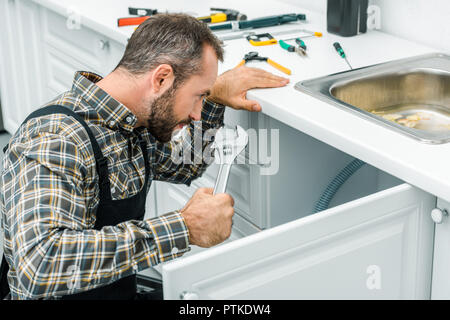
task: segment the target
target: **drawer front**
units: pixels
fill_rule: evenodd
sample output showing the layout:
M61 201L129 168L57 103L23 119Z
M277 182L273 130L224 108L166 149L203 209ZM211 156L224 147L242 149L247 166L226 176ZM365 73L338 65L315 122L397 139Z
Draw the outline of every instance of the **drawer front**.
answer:
M235 209L247 219L252 222L258 225L261 219L255 215L254 218L251 213L251 200L250 177L250 167L247 165L233 165L230 171L226 192L230 194L235 201ZM209 187L213 189L219 168L219 164L212 164L207 170L204 175L204 178L197 183L204 187Z
M154 192L153 198L156 204L156 215L160 215L183 208L196 190L202 187L211 187L214 183L207 178L203 177L193 182L190 187L157 181L153 182ZM247 219L245 213L241 211L240 207L249 207L238 203L240 198L238 197L234 197L235 203L235 214L233 220L233 226L237 235L244 236L252 234L260 231L262 229Z
M236 213L259 229L264 229L267 225L267 215L268 207L266 204L267 198L266 194L267 190L267 176L261 176L259 173L260 168L256 165L241 165L237 164L232 166L226 191L232 196L235 202L234 208ZM158 201L158 210L162 213L182 208L185 203L179 202L186 196L190 198L196 189L203 187L213 188L215 183L219 166L218 164L212 164L201 177L193 181L192 185L188 187L184 185L178 185L161 182L155 182L159 185ZM166 200L159 200L162 197L170 197ZM184 195L176 194L179 193Z
M206 251L182 260L174 260L162 266L165 299L181 299L183 291L201 299L426 299L430 297L433 226L428 215L436 198L407 184L403 184L289 223L284 224Z
M47 76L47 100L54 98L54 93L59 94L64 92L70 90L73 82L75 72L88 69L88 66L75 59L63 52L47 44L44 47L45 58L47 70L46 74ZM95 72L97 70L91 70Z
M86 70L95 72L104 75L112 71L116 66L120 60L125 50L125 46L99 33L94 30L81 25L74 27L69 23L67 18L47 9L42 9L41 15L42 25L42 32L45 43L62 52L84 66Z
M76 26L71 26L67 18L47 9L43 9L43 15L44 41L49 44L62 51L85 64L97 69L101 68L102 64L108 53L108 39L104 36L93 30L82 25Z

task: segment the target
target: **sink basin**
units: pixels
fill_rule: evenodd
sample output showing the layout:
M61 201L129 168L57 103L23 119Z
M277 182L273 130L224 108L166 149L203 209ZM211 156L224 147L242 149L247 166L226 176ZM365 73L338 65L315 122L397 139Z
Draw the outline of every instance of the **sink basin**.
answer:
M297 83L295 88L334 105L347 111L355 113L363 118L425 143L437 144L450 142L450 56L442 54L434 53L380 64L330 75Z

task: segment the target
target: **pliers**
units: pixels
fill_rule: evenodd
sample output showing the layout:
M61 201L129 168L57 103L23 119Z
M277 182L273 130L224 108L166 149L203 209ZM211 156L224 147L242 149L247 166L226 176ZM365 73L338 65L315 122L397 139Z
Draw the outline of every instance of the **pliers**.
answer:
M272 60L267 57L261 57L258 52L250 52L245 55L243 59L237 66L238 67L244 65L246 62L251 61L266 61L266 62L282 72L286 74L291 75L291 70L279 64Z
M295 38L295 41L298 45L298 47L296 47L285 42L286 40L280 40L279 43L282 48L290 52L295 52L301 56L307 56L306 49L307 49L306 45L303 40L299 38Z

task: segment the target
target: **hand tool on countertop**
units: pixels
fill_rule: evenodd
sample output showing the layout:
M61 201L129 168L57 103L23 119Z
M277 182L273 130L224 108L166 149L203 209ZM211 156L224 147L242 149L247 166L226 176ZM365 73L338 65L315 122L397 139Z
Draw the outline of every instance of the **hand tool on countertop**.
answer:
M143 8L139 8L129 7L127 12L131 15L135 15L135 17L128 17L118 18L117 22L119 27L128 26L134 26L139 25L145 21L152 16L161 13L171 13L168 11L158 11L157 9ZM185 12L183 13L195 16L195 13L191 12Z
M269 33L264 33L260 34L256 34L248 35L246 38L249 42L251 44L254 46L262 46L276 44L277 42L277 40ZM266 40L261 40L263 39L268 39Z
M244 31L242 32L234 32L222 34L223 33L216 33L216 35L219 39L223 41L237 39L241 38L245 38L250 35L256 35L256 32L252 31ZM300 38L312 37L311 36L321 37L323 33L317 32L313 32L308 30L302 29L288 29L290 30L269 31L269 33L273 36L288 34L295 34L303 32L306 33L311 34ZM298 36L294 38L292 38L292 40L298 37ZM291 40L291 39L284 39L287 40ZM316 35L313 34L318 34Z
M351 69L353 69L349 62L348 61L346 55L344 51L339 43L340 42L335 42L333 45L335 49L338 53L346 62L350 68Z
M302 14L298 14L292 13L293 14L288 14L272 16L264 17L250 20L242 21L234 21L229 23L225 23L217 25L210 25L210 29L214 31L223 30L238 30L252 28L257 28L275 26L291 22L294 22L298 20L306 20L306 15Z
M298 47L291 45L284 41L287 41L285 40L280 40L279 43L281 47L282 48L290 52L295 52L301 56L307 56L306 50L307 48L305 44L300 38L295 38L296 42L298 45Z
M251 61L264 61L271 65L275 68L284 73L289 75L291 74L291 70L279 64L272 60L267 57L263 57L259 56L259 53L253 51L246 54L243 59L237 66L238 67L244 65L246 62Z
M248 133L241 127L236 125L235 129L223 127L217 130L213 145L220 161L220 165L214 188L213 194L224 193L226 190L230 170L233 163L237 156L244 150L248 143Z
M117 22L118 26L118 27L129 26L134 26L139 25L151 17L150 14L149 16L145 16L131 17L118 18Z
M293 40L299 38L303 39L311 37L322 37L322 33L320 32L313 32L308 30L303 29L298 31L298 32L302 32L309 33L309 35L308 36L292 37L294 38L283 39L284 41Z
M242 21L247 20L247 15L243 14L236 10L231 9L215 8L210 8L211 11L221 11L218 13L212 13L211 15L197 18L199 20L206 23L218 23L228 21Z
M154 15L158 13L158 10L156 9L142 8L138 8L130 7L129 6L128 11L130 15L143 16L149 16Z

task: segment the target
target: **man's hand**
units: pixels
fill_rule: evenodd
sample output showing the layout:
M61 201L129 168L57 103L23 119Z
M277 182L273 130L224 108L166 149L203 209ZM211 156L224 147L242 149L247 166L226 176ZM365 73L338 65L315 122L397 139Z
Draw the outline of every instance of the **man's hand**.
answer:
M250 111L261 111L261 105L256 101L246 99L246 94L249 89L256 88L261 88L282 87L289 83L289 79L277 76L273 74L260 69L242 66L230 70L220 75L217 79L208 98L208 100L228 106L238 110L242 109Z
M231 233L234 200L230 195L224 193L213 195L213 189L209 188L199 188L185 206L180 212L186 223L189 233L189 243L195 245L202 247L210 247L220 243L227 239Z

